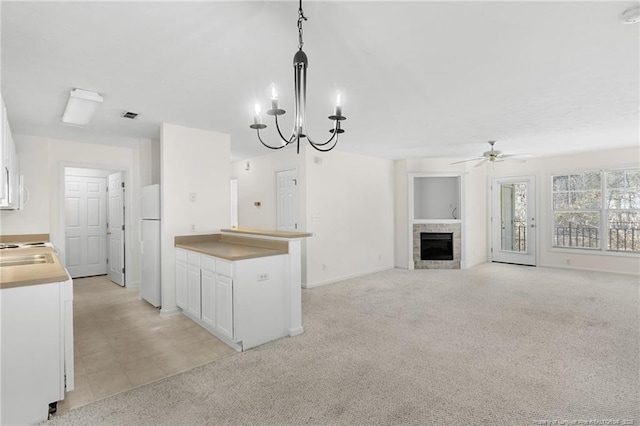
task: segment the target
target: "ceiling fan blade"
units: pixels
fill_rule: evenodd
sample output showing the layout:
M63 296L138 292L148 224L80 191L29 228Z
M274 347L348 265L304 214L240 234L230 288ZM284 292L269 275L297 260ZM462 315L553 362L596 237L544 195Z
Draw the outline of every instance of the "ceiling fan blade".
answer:
M485 163L489 161L488 158L482 158L482 160L478 162L478 163L474 165L474 169L476 167L479 167Z
M500 157L501 161L507 160L508 161L513 161L521 163L525 163L526 161L525 159L514 157L516 156L505 155L507 156L502 156Z
M476 158L471 158L455 162L451 163L451 165L456 164L472 161L481 160L486 158L484 157L474 157Z

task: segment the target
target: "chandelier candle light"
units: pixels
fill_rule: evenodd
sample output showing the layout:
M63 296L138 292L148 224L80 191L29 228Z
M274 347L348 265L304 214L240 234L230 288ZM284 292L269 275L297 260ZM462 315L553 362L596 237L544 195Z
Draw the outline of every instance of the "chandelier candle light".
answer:
M336 146L339 134L344 133L340 123L347 118L342 115L341 95L338 91L336 98L336 104L333 115L327 117L335 122L334 127L328 131L333 135L325 142L319 143L313 141L307 133L305 112L306 106L306 90L308 61L307 56L303 51L302 28L302 22L307 20L302 9L302 0L300 0L299 5L297 25L299 38L298 50L293 58L294 74L294 92L295 96L293 129L290 136L286 138L281 131L277 117L285 114L285 110L278 108L278 93L274 84L271 90L271 108L265 112L269 115L274 116L275 125L282 142L280 146L272 146L264 142L259 131L268 127L261 121L261 106L256 102L254 121L249 127L256 130L259 141L266 147L272 149L281 149L295 142L297 146L297 151L299 155L300 145L300 139L305 138L314 149L323 152L329 151Z

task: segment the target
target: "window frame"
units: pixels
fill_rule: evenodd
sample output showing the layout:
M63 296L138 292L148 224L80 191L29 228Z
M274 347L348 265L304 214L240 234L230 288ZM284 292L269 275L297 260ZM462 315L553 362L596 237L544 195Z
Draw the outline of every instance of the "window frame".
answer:
M610 240L609 229L609 213L614 212L633 212L640 215L640 208L629 208L623 209L609 208L608 204L607 189L607 182L608 174L611 173L633 171L640 172L640 167L624 167L626 168L612 169L608 169L602 170L602 181L604 191L602 193L602 199L603 211L605 215L602 220L603 222L603 229L607 231L607 246ZM635 251L604 249L608 253L640 254L640 245Z
M609 209L607 193L608 195L607 180L608 174L623 171L640 171L640 167L634 166L617 168L594 170L581 170L553 173L550 175L550 204L551 218L550 235L551 249L554 251L565 251L570 252L583 251L595 254L602 254L606 255L638 257L640 254L640 247L637 247L636 251L618 250L613 250L608 248L609 242L609 214L617 212L634 212L640 215L640 208L636 209ZM600 204L599 209L569 210L556 210L554 196L556 193L554 183L554 177L566 176L569 180L571 175L577 175L597 172L600 176ZM600 247L596 248L571 246L563 246L555 244L556 223L556 213L595 213L599 214L598 237ZM567 186L567 192L571 192L570 191Z

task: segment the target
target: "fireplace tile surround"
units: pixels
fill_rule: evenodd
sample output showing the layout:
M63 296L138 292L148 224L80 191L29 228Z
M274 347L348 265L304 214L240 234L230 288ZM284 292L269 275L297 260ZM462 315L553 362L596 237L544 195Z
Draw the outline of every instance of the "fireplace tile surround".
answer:
M413 223L413 253L414 269L461 269L461 223ZM445 232L453 233L453 260L421 260L420 246L421 238L420 234L424 232L447 233Z

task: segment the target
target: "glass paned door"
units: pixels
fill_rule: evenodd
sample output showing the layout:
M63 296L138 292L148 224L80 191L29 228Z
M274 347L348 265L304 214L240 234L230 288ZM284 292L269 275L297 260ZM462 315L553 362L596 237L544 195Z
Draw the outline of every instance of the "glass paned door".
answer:
M535 252L536 225L535 220L535 181L533 176L529 177L509 178L494 178L492 184L492 261L532 265L536 265Z

